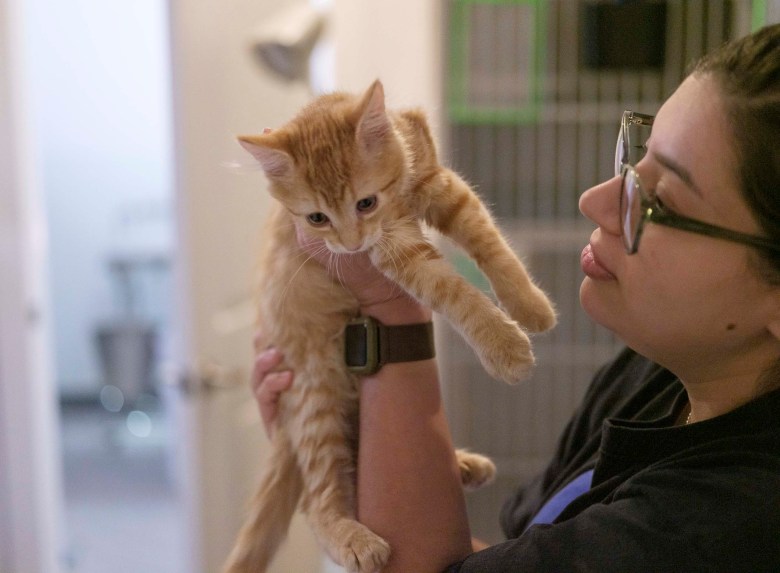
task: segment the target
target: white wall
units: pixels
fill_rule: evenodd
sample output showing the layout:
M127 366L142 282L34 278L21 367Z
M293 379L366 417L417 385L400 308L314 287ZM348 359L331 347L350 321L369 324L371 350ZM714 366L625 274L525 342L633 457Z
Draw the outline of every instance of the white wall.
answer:
M228 371L237 372L241 385L234 389L200 393L184 401L183 417L191 422L183 462L193 469L184 485L190 532L192 564L188 571L208 573L219 570L235 538L267 452L261 426L246 383L252 363L252 324L234 329L215 328L215 319L251 295L253 269L268 202L266 183L259 169L228 170L222 163L236 161L253 166L254 160L235 142L238 134L254 133L285 123L309 98L306 86L281 83L258 66L248 49L253 30L292 3L288 0L237 0L227 4L220 0L171 0L173 103L175 119L176 197L178 225L177 284L178 329L176 358L181 366L195 371L200 363L216 363ZM273 572L316 571L323 560L305 524L296 522L288 543L274 565Z
M384 85L389 106L420 106L426 110L435 132L439 135L443 110L443 73L442 0L334 0L333 32L336 48L336 79L338 88L359 92L366 89L374 79L380 78Z
M309 97L304 86L279 83L256 65L248 53L248 41L254 28L271 20L289 1L243 0L226 5L218 0L197 2L172 1L173 68L178 211L180 215L181 277L186 280L177 296L183 330L181 340L181 363L191 365L208 358L226 368L246 371L252 362L247 342L252 331L220 332L214 328L214 317L246 297L251 280L251 264L257 252L257 240L268 202L261 173L230 174L219 164L225 160L247 160L235 141L235 135L281 125L289 119ZM371 1L368 13L363 2L335 0L332 36L336 45L337 68L351 73L338 76L337 87L362 90L379 74L386 80L391 103L422 104L434 111L439 105L437 57L439 37L432 29L436 3L410 0L391 2ZM204 468L189 487L196 493L191 522L199 528L191 538L200 545L196 567L215 570L232 540L264 453L258 441L259 427L247 427L239 413L239 401L247 399L245 392L220 391L192 401L193 411L200 424L189 463ZM276 565L276 571L312 571L312 541L305 525L297 525ZM383 13L403 12L409 19L383 18ZM401 45L418 46L412 54L398 50ZM382 22L382 34L373 34L377 22ZM364 58L350 60L357 52L365 52ZM400 93L405 101L395 100Z

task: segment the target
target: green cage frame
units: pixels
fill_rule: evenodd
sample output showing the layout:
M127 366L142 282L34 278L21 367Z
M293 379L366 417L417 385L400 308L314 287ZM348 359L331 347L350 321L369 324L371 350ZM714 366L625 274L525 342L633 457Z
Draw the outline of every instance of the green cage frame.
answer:
M541 99L541 75L544 69L545 56L546 0L453 0L450 15L449 69L448 84L448 111L451 121L462 124L505 124L532 123L537 120ZM476 5L495 5L510 6L523 5L531 7L534 20L531 26L533 32L528 40L528 48L532 54L528 80L529 88L527 103L516 107L496 107L475 105L468 102L468 58L471 36L470 9Z

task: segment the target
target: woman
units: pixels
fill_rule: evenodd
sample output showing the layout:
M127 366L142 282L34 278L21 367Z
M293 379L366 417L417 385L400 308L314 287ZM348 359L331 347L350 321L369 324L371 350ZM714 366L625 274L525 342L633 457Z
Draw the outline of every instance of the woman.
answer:
M625 114L615 177L583 193L579 210L597 226L582 254L581 304L593 319L616 333L630 347L598 374L560 442L557 454L543 474L506 503L501 518L509 541L473 553L448 430L441 407L435 360L390 364L362 381L358 493L359 519L389 541L394 551L386 571L411 572L671 571L780 572L780 25L774 25L722 48L699 64L654 117ZM362 311L389 325L430 321L430 311L400 294L366 263L345 279L362 302ZM292 382L292 373L267 374L280 358L270 350L257 359L254 382L261 413L270 433L278 395ZM652 125L652 134L639 158L633 155L631 121Z

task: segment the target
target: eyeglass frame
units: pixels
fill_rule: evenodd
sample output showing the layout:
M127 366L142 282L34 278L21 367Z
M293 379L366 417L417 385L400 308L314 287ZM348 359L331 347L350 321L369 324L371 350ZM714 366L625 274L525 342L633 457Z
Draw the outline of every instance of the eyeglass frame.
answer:
M645 149L644 145L638 146L630 144L629 129L631 125L653 126L654 116L624 110L616 148L615 162L616 176L621 176L620 211L621 232L626 252L630 255L637 253L645 223L650 222L676 229L742 244L756 248L780 253L780 245L767 238L732 230L678 214L664 209L653 190L645 190L638 173L628 158L632 149ZM640 201L640 218L633 233L633 240L626 235L626 215L629 211L629 205L624 205L627 199L627 177L632 178Z

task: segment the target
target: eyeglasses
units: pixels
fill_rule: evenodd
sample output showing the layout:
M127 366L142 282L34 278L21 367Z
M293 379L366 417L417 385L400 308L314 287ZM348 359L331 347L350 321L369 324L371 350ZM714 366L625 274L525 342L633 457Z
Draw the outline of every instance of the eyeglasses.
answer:
M627 254L633 254L637 252L645 223L651 222L685 231L738 243L775 252L780 252L780 246L769 239L732 230L710 224L674 213L665 209L653 190L645 190L633 165L639 162L646 153L646 143L655 117L628 111L624 111L616 148L615 163L615 174L621 178L620 210L622 235Z

